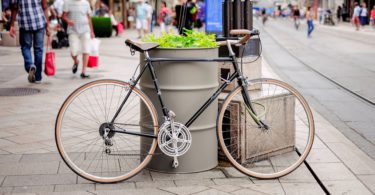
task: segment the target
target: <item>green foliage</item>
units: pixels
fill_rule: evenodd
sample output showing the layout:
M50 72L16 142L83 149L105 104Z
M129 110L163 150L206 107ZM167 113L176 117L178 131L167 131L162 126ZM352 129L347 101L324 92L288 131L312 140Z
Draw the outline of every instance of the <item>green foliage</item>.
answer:
M164 33L159 37L154 34L149 34L142 38L143 43L144 42L155 42L159 44L159 48L208 48L215 47L218 45L215 38L215 34L212 34L208 35L203 32L201 32L190 30L184 29L185 35L187 36L178 35L180 34L168 33Z
M92 17L92 22L95 36L98 37L111 37L112 33L112 25L111 21L109 17Z

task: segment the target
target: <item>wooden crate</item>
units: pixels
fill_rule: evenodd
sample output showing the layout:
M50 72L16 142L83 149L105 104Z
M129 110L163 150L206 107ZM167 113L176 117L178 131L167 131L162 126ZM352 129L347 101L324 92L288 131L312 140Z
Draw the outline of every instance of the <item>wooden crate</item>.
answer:
M248 161L253 161L254 158L258 159L262 159L263 155L267 157L291 151L295 144L295 135L296 125L293 119L295 116L295 101L293 96L285 94L281 94L278 96L274 96L272 102L281 103L283 107L276 111L269 110L271 114L267 114L267 119L273 119L280 122L272 125L273 129L277 129L279 133L271 135L272 143L267 144L267 139L270 135L261 136L258 132L253 132L248 129L246 131L245 127L249 125L255 126L255 122L246 111L243 105L239 102L230 102L230 108L226 114L230 119L231 125L223 126L223 131L231 131L231 133L225 133L224 138L232 148L228 149L232 152L236 150L234 157L241 163ZM261 104L269 100L269 98L264 98L252 100ZM222 151L219 150L219 159L225 160L226 158ZM254 147L260 144L263 144L262 151L258 151L259 147ZM219 99L220 108L224 99ZM283 139L276 139L282 135ZM282 120L277 120L278 117ZM285 123L286 121L290 123Z

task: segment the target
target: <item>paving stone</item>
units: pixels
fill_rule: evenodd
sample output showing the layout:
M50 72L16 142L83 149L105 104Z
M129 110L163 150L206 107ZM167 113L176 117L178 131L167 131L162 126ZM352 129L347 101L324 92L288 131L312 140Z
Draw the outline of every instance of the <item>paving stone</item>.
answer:
M201 192L193 194L196 195L229 195L230 193L220 191L216 189L207 189L209 190L205 190Z
M59 162L49 162L45 163L10 163L2 164L0 167L0 173L4 175L30 175L51 174L57 174L58 166L59 166Z
M0 187L3 182L5 178L5 176L1 176L0 174Z
M42 148L31 150L26 151L22 152L17 152L17 154L21 154L19 153L26 154L36 154L40 153L38 154L46 153L50 153L50 151L46 149L45 148L44 146L43 148Z
M0 138L5 138L13 136L15 136L15 135L9 132L4 131L0 131Z
M15 143L22 144L32 143L41 141L50 140L53 138L50 136L45 136L44 134L40 135L36 134L29 134L27 135L20 135L16 136L8 137L6 139Z
M77 180L77 184L95 184L95 182L93 182L84 178L81 177L77 175L78 179ZM72 172L70 175L76 175L76 174Z
M319 178L319 179L323 181L334 180L354 180L356 179L352 172L343 164L341 163L310 163L310 165Z
M175 180L194 179L198 179L217 178L225 178L225 175L219 170L211 170L209 171L201 172L197 173L177 174L171 174L155 172L151 172L151 177L152 175L153 180L157 181L158 180Z
M154 179L151 176L151 175L150 171L146 170L142 170L142 171L133 177L126 181L138 182L141 181L151 181Z
M12 193L31 193L48 192L53 192L54 188L54 186L52 185L44 185L40 186L22 186L14 187L14 191L13 189Z
M356 174L375 174L375 161L372 159L366 154L355 146L353 145L346 144L340 143L327 143L333 152L335 152L338 157L342 160L345 165L349 167L351 171L352 171Z
M134 182L120 182L122 183L108 184L98 184L97 182L96 186L96 190L100 191L101 190L118 190L123 189L121 190L135 189L136 187Z
M298 195L302 194L307 195L324 195L325 193L317 183L282 183L283 188L286 194L289 195Z
M264 193L249 189L242 189L237 191L231 193L231 194L240 195L249 195L247 194L252 195L267 195Z
M7 176L3 182L3 186L24 186L39 185L43 185L64 184L75 184L77 181L77 176L72 174L61 174L57 175L39 175L19 176Z
M230 193L228 192L232 192L243 188L238 186L232 185L213 185L215 186L210 186L210 188L216 189L220 191L226 192Z
M271 183L280 183L280 179L261 179L251 178L251 181L256 184Z
M213 179L214 183L217 185L238 185L249 184L253 182L249 179L245 178L224 178L220 179Z
M136 188L152 188L169 187L176 187L176 185L173 181L169 180L159 180L161 181L157 181L141 182L135 182Z
M78 191L94 191L95 189L95 184L70 184L66 185L55 185L55 187L54 191L57 192L61 192Z
M350 141L340 132L335 128L334 127L330 127L326 126L325 128L318 128L316 129L316 133L320 140L321 140L325 143L330 143L328 142L335 143L341 143L339 142L346 143L350 143Z
M341 162L332 151L326 148L324 149L319 149L313 148L310 152L306 160L310 163L322 163L326 162L328 163L337 162Z
M182 187L161 187L160 189L171 193L181 195L196 194L196 193L204 191L209 189L208 187L204 186L184 186Z
M313 148L318 149L326 149L327 147L320 139L319 137L315 136L315 137L312 148L315 149Z
M18 145L17 144L13 142L3 138L0 138L0 147L2 148L12 146Z
M301 183L316 183L316 181L315 179L307 168L303 163L302 165L295 170L288 174L289 175L284 176L279 179L280 182L284 182Z
M24 154L28 152L30 153L46 153L49 151L40 151L38 152L38 150L43 148L47 146L44 145L39 143L32 143L28 144L16 144L12 146L2 147L2 150L15 154Z
M63 161L58 153L45 153L43 154L28 154L22 155L22 159L21 157L20 162L25 162L29 163L34 162L44 162L59 161Z
M43 192L37 194L39 195L92 195L95 193L88 191L69 191L67 192L50 192L45 193Z
M0 187L0 194L12 193L11 192L13 191L14 187Z
M194 180L189 179L185 180L174 180L174 182L178 187L181 186L193 186L197 185L208 186L216 185L215 184L212 180L213 179L198 179Z
M372 192L373 193L375 194L375 175L357 175L357 176L367 188L369 188Z
M249 184L241 185L241 187L247 188L257 192L268 194L284 194L283 188L282 187L280 183L263 183L261 184Z
M127 190L113 190L99 191L95 191L90 195L94 194L99 195L173 195L173 193L157 189L131 189Z
M0 150L0 155L9 154L11 154L9 152L2 150Z
M372 194L362 183L357 180L349 180L347 181L324 181L324 184L325 186L331 194L343 194L364 195L368 195Z
M232 178L243 177L250 177L246 175L237 170L236 168L232 167L224 167L221 169L225 174L226 175L231 178L232 176Z
M10 154L6 155L0 155L0 163L16 163L20 161L22 155Z

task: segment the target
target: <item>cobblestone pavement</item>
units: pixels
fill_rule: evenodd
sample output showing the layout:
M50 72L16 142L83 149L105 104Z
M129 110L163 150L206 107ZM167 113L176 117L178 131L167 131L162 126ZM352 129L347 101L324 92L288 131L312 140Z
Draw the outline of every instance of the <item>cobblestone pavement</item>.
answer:
M304 164L294 172L287 176L276 180L262 180L246 177L230 166L221 165L211 170L198 173L184 174L167 174L145 170L130 180L115 184L96 184L83 179L71 172L61 160L57 152L54 140L54 123L59 107L67 96L76 88L90 80L82 80L76 75L72 75L71 70L72 63L67 49L56 50L57 70L55 77L44 77L42 84L37 85L27 83L27 75L23 73L22 58L19 48L0 47L0 88L30 88L39 89L40 93L28 96L0 96L0 193L7 194L140 194L324 194L323 189ZM327 121L315 112L316 124L316 140L307 162L327 190L333 194L371 194L375 192L375 162L360 150L350 141ZM88 71L92 76L92 80L106 78L125 80L130 77L136 67L139 55L131 56L129 50L123 43L126 37L136 38L135 32L127 30L122 37L102 39L100 61L100 68ZM267 77L278 77L263 60L263 75Z

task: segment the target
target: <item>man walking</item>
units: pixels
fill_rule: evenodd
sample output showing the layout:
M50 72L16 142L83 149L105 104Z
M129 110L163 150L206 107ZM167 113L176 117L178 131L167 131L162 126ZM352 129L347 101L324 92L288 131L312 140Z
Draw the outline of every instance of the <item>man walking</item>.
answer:
M45 28L48 26L47 15L47 4L46 0L37 1L35 0L12 0L11 3L12 10L10 31L10 35L15 38L16 32L14 28L14 22L18 13L18 22L20 29L20 41L21 49L24 60L24 64L26 72L28 72L28 79L30 83L40 83L42 79L42 65L43 55L44 35L45 32L47 36L51 35L48 28ZM34 52L34 63L33 63L31 51L31 46L33 46Z
M144 3L143 4L143 0L139 0L137 1L136 10L136 28L138 32L138 38L140 38L146 34L148 30L147 12L147 9Z
M355 6L353 12L353 16L352 20L355 26L357 31L359 30L360 21L359 17L360 17L361 8L358 3L359 2L355 2L354 4Z

